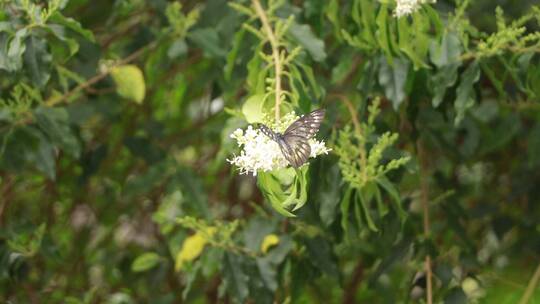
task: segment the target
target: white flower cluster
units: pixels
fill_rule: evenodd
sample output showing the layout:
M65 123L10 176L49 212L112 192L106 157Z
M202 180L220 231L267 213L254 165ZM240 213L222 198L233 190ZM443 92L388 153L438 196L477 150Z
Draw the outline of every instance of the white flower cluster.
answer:
M262 133L259 129L249 125L246 130L238 129L233 132L230 137L236 140L239 147L241 147L240 155L233 155L232 159L226 160L240 169L240 174L249 174L251 171L255 177L259 170L266 172L287 167L289 163L283 155L278 144L267 136ZM311 148L310 158L314 158L321 154L327 154L331 150L326 147L324 141L318 141L312 138L308 141ZM293 112L285 116L280 123L269 126L275 131L282 132L289 125L298 118Z
M437 0L396 0L397 4L396 8L394 12L394 16L398 18L409 15L415 12L419 9L422 4L427 3L433 3Z

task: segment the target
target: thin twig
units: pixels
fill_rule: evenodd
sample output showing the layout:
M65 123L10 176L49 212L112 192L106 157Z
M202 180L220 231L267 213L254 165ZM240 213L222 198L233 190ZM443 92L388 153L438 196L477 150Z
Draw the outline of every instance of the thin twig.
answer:
M430 229L429 206L429 185L428 183L427 160L423 145L419 140L417 143L418 156L420 164L420 179L421 201L422 206L423 210L423 224L424 236L427 240L430 236ZM432 304L432 277L431 258L429 252L425 258L426 286L427 291L426 296L426 304Z
M2 176L2 182L0 183L2 186L0 192L0 227L4 226L3 225L3 221L4 213L12 199L13 189L15 182L14 178L10 177L10 176L6 174Z
M155 41L140 48L136 51L116 63L105 71L100 73L89 79L85 82L80 84L68 92L61 96L53 99L47 102L47 105L52 107L60 103L68 100L72 96L77 93L90 87L104 78L109 74L114 67L120 66L128 63L136 59L147 51L157 46L158 42L159 41Z
M520 300L519 304L525 304L529 303L530 300L533 295L534 291L540 280L540 262L537 267L535 272L529 281L526 288L525 292Z
M263 8L258 0L252 0L253 6L258 16L267 35L268 40L271 45L275 71L275 118L277 122L280 117L281 89L282 64L279 52L279 43L273 31L269 21L265 13Z

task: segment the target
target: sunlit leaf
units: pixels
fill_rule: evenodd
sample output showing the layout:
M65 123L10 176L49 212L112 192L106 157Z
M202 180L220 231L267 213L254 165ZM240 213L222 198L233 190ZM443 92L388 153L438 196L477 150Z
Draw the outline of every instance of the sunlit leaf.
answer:
M264 108L263 110L264 102L263 103L264 95L253 95L247 99L244 103L242 107L242 111L248 123L262 123L264 115Z
M175 270L180 271L184 266L188 262L190 262L200 256L203 251L205 246L208 242L207 236L211 236L216 232L216 228L211 228L204 232L197 232L191 236L187 237L184 241L181 249L176 256L175 261Z
M116 84L116 88L118 95L131 100L139 104L141 104L145 98L146 90L144 77L142 72L137 66L133 65L125 65L121 66L115 67L111 70L111 75Z
M267 253L270 248L280 243L278 242L280 241L278 236L274 234L269 234L264 238L260 249L262 253Z

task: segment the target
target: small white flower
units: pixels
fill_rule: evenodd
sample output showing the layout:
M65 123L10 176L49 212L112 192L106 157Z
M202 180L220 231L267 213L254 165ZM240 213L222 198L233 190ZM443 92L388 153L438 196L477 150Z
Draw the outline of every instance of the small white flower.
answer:
M396 0L397 4L396 8L394 12L394 16L398 18L409 15L415 12L420 8L422 4L427 3L433 3L437 1L435 0Z
M246 130L238 129L233 132L229 137L235 139L241 150L239 155L233 155L233 158L226 161L238 167L241 174L248 174L251 172L255 177L259 170L266 172L287 167L289 163L284 157L278 144L267 136L262 133L259 129L249 125ZM286 115L277 123L269 123L268 126L277 132L282 132L293 122L298 118L293 112ZM330 151L325 145L324 141L318 141L315 139L310 139L309 142L311 149L310 157L314 158L319 155L326 154Z
M314 139L310 139L309 142L311 150L310 157L314 158L319 155L324 154L326 155L332 150L328 148L325 145L324 141L318 141Z

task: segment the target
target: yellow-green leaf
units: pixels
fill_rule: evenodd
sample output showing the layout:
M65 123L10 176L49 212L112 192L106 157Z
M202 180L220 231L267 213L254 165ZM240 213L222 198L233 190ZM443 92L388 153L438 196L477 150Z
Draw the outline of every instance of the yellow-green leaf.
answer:
M143 74L141 70L137 66L133 65L124 65L122 66L114 67L111 71L111 75L115 83L117 88L116 88L118 95L131 100L139 104L143 102L145 95L145 82Z
M242 111L248 123L258 123L262 122L263 116L263 103L264 95L260 94L252 96L248 98L242 107Z
M175 261L175 270L179 271L182 269L186 262L190 262L194 260L201 255L204 248L208 241L208 237L211 237L216 231L216 227L209 227L205 232L198 231L193 235L188 237L184 242L181 249L177 255Z
M280 240L278 236L274 234L270 234L266 236L265 237L261 245L261 252L263 253L267 253L270 248L278 244Z

